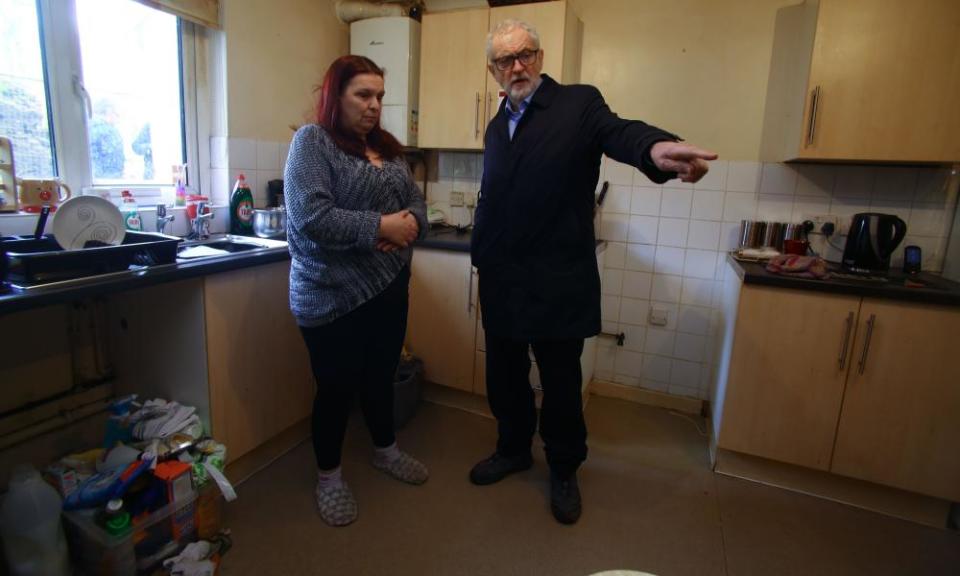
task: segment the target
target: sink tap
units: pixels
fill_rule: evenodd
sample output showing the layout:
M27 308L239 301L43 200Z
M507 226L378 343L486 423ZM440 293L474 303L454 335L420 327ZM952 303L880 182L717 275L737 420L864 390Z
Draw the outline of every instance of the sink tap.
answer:
M191 232L188 234L187 239L194 240L201 240L209 238L209 221L215 216L210 209L207 202L203 201L199 201L196 205L196 215L193 219Z
M167 224L175 220L175 216L173 214L167 215L166 205L161 204L156 205L156 231L162 235Z

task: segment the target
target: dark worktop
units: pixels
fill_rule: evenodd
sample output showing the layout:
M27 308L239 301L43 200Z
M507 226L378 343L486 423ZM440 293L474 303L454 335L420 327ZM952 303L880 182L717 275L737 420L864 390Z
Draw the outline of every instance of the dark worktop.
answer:
M21 291L12 289L5 285L0 290L0 315L12 312L75 300L79 298L113 293L136 289L162 283L181 280L291 259L285 246L280 248L267 248L214 257L194 259L171 264L166 264L58 282Z
M960 284L931 273L924 272L908 276L895 270L890 271L885 280L849 278L845 273L843 277L834 275L824 280L786 276L767 271L763 263L736 260L731 252L727 254L727 260L745 284L759 285L834 293L954 306L960 306ZM828 263L832 273L841 272L836 264Z

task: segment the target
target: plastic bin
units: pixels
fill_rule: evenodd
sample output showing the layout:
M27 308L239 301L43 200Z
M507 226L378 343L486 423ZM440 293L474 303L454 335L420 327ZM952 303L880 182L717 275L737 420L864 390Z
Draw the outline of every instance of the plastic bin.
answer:
M394 425L396 429L402 428L414 416L421 401L423 377L423 362L417 358L412 358L408 360L401 360L396 373L394 385Z
M145 518L135 519L130 531L125 534L115 536L108 533L96 522L98 510L94 509L64 512L64 524L72 559L79 574L101 576L127 576L152 572L164 559L176 554L187 544L196 539L196 506L197 494L195 492L182 501L172 503L155 511Z

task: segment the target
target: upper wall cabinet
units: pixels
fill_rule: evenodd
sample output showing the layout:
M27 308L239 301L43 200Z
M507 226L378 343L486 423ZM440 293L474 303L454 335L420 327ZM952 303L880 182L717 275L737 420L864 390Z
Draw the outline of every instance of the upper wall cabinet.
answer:
M803 4L778 10L761 151L764 161L812 160L864 162L960 162L960 64L960 43L956 42L960 24L960 2L949 0L808 0Z
M500 88L487 70L486 37L489 30L504 19L513 18L526 21L537 28L545 58L543 72L564 83L577 82L579 78L580 53L582 26L566 0L490 8L483 8L424 14L422 24L421 41L419 147L478 150L483 148L483 138L488 120L494 116L498 108Z

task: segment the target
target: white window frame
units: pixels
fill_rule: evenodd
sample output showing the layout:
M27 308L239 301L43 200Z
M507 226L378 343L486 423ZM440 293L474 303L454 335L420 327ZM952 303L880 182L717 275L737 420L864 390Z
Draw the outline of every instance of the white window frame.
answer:
M49 91L55 154L59 178L82 190L119 196L119 188L115 186L95 186L89 157L88 114L89 99L84 90L78 25L75 0L37 0L43 24L42 32L45 54L46 76ZM198 143L209 141L209 134L199 133L210 124L200 116L204 113L197 105L198 101L205 101L207 94L197 94L208 82L197 78L198 26L180 18L183 86L183 115L186 149L186 161L189 167L187 184L195 190L202 192L200 173L196 168L202 166L199 159L210 156ZM172 186L148 186L122 186L143 192L154 191L159 198L161 188L172 190Z

